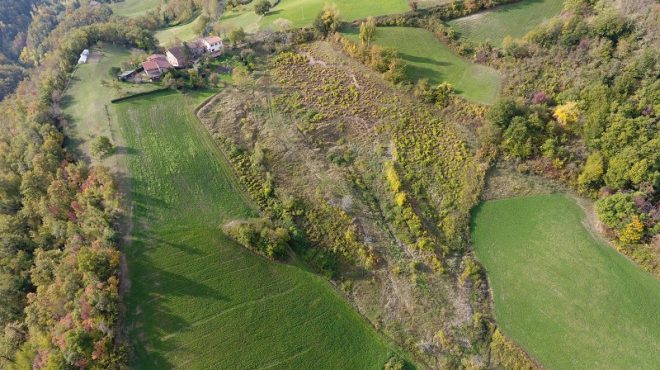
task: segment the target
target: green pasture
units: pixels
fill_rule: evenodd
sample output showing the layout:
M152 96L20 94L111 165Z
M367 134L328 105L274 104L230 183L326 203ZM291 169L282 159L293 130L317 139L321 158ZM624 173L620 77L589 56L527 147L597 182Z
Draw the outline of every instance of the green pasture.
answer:
M78 65L72 76L70 84L65 92L62 102L63 112L67 117L66 123L64 127L67 138L67 147L71 150L76 151L84 157L90 159L89 143L97 136L102 136L112 137L110 112L107 108L111 99L136 93L152 90L159 87L151 84L145 84L139 85L120 82L109 74L110 67L120 67L122 62L126 61L130 55L130 50L109 44L99 44L91 48L92 53L87 64Z
M273 262L253 254L227 238L219 226L230 220L257 216L257 212L242 194L229 166L210 136L193 114L193 109L211 94L205 93L184 95L177 92L163 92L118 103L114 107L127 148L132 187L132 243L125 248L131 285L125 300L128 310L126 323L131 341L131 367L142 369L182 368L187 369L382 369L391 347L322 278L294 266Z
M408 2L404 0L335 0L331 1L323 0L283 0L268 13L265 17L255 15L252 4L242 7L237 11L229 11L220 19L220 24L229 30L242 26L248 32L254 32L260 29L271 25L278 19L285 19L290 21L293 27L302 27L311 26L316 17L326 4L333 4L337 6L342 20L347 21L373 16L402 13L409 10Z
M378 27L376 35L375 44L385 47L389 47L397 49L408 67L407 72L410 78L415 81L425 78L434 85L446 81L453 85L459 94L469 100L489 104L495 100L499 91L500 77L497 71L489 67L469 62L456 54L440 41L430 32L421 28L401 27ZM358 29L350 29L345 35L359 43Z
M521 345L547 369L654 369L660 364L660 323L658 312L660 305L660 281L637 266L593 235L587 226L584 213L574 200L563 195L543 195L484 202L475 210L472 225L472 237L476 255L486 268L493 293L495 315L498 323L505 333Z
M482 42L489 41L492 45L501 46L503 39L507 36L518 38L522 37L538 25L560 14L563 7L563 0L523 0L521 2L497 7L497 8L447 22L451 27L455 28L460 36L474 42Z
M194 39L200 36L195 33L195 28L197 24L200 20L200 17L197 17L187 22L176 26L164 28L159 30L155 32L155 36L161 45L172 45L180 41L189 41Z
M283 18L292 22L294 27L310 26L318 14L326 4L332 4L336 5L340 13L341 19L347 21L373 16L402 13L409 10L408 2L405 0L335 0L331 1L323 0L283 0L264 18L264 25L268 25L278 18Z
M112 3L110 6L115 14L122 16L131 17L135 17L143 15L148 11L156 8L161 4L162 0L123 0L123 1Z

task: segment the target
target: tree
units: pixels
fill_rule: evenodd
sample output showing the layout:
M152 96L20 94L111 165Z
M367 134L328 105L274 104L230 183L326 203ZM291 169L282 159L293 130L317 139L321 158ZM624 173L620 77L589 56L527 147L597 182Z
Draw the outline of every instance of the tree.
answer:
M270 10L272 6L269 0L261 0L256 3L255 4L254 9L256 14L259 15L263 16L267 14Z
M105 136L99 136L92 142L91 147L91 151L92 155L98 158L103 158L113 153L114 147L109 138Z
M640 219L639 215L633 215L631 221L621 232L619 237L620 241L626 244L634 244L639 243L642 238L644 234L644 225Z
M507 128L514 117L522 114L522 110L516 101L510 98L508 98L499 101L492 107L487 116L488 120L496 126L503 129Z
M602 177L604 173L604 158L600 152L595 152L590 154L584 167L582 172L578 178L578 184L582 187L588 187L595 186L599 185L602 181Z
M579 117L579 110L576 102L568 102L564 104L557 106L554 111L554 116L561 125L565 126L569 126L577 122Z
M243 28L239 27L239 28L235 29L230 32L228 36L229 40L232 44L234 47L239 43L246 39L246 34Z
M607 226L613 229L620 229L622 228L632 221L633 216L637 214L637 210L631 195L623 193L617 193L601 199L596 202L595 207L598 218Z
M368 17L366 21L361 23L359 37L363 45L370 46L375 37L376 31L376 25L375 21L373 17Z
M516 116L511 122L508 128L504 131L503 136L502 148L512 157L523 159L527 158L532 155L533 150L532 141L524 117Z
M318 33L325 37L336 32L339 27L340 23L339 12L336 7L337 6L331 5L333 6L326 5L322 11L318 15L314 22L314 27Z

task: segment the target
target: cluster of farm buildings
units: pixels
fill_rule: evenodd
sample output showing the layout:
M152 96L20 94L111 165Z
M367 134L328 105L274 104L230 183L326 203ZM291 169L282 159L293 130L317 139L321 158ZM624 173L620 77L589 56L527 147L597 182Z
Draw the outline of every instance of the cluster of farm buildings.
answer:
M190 42L175 46L166 49L165 54L150 54L138 69L124 72L117 77L121 80L127 80L131 79L139 73L144 72L144 76L151 81L155 81L161 78L168 70L185 68L191 65L203 55L208 55L213 58L219 57L224 51L224 45L222 39L217 36L208 36Z

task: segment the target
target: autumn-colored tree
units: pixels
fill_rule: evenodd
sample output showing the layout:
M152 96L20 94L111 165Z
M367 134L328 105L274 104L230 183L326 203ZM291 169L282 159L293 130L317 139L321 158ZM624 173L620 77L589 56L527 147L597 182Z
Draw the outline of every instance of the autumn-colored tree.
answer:
M619 238L620 241L626 244L634 244L639 243L644 234L644 230L645 226L638 215L633 215L630 223L626 225L624 229L621 232Z
M332 34L334 34L339 27L340 23L340 15L338 10L336 6L332 5L326 5L322 11L318 15L314 23L314 27L321 35L326 36Z
M567 103L557 106L554 111L554 116L561 125L565 126L570 126L578 121L580 112L576 102L567 102Z

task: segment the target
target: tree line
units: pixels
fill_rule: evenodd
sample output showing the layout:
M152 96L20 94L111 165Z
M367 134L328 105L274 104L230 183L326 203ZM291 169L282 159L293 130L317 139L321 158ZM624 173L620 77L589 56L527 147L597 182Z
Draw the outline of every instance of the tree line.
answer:
M97 11L84 7L68 8L48 35L32 45L49 45L42 49L34 48L39 67L30 70L30 78L21 82L14 93L0 103L0 111L3 117L0 137L0 276L0 368L120 368L125 362L125 356L115 337L118 312L119 261L117 221L119 214L119 197L114 179L106 168L98 167L88 168L64 148L65 137L59 129L64 118L59 105L64 91L81 50L99 41L139 47L155 47L155 41L148 32L137 27L118 22L97 22L98 17L87 17Z

